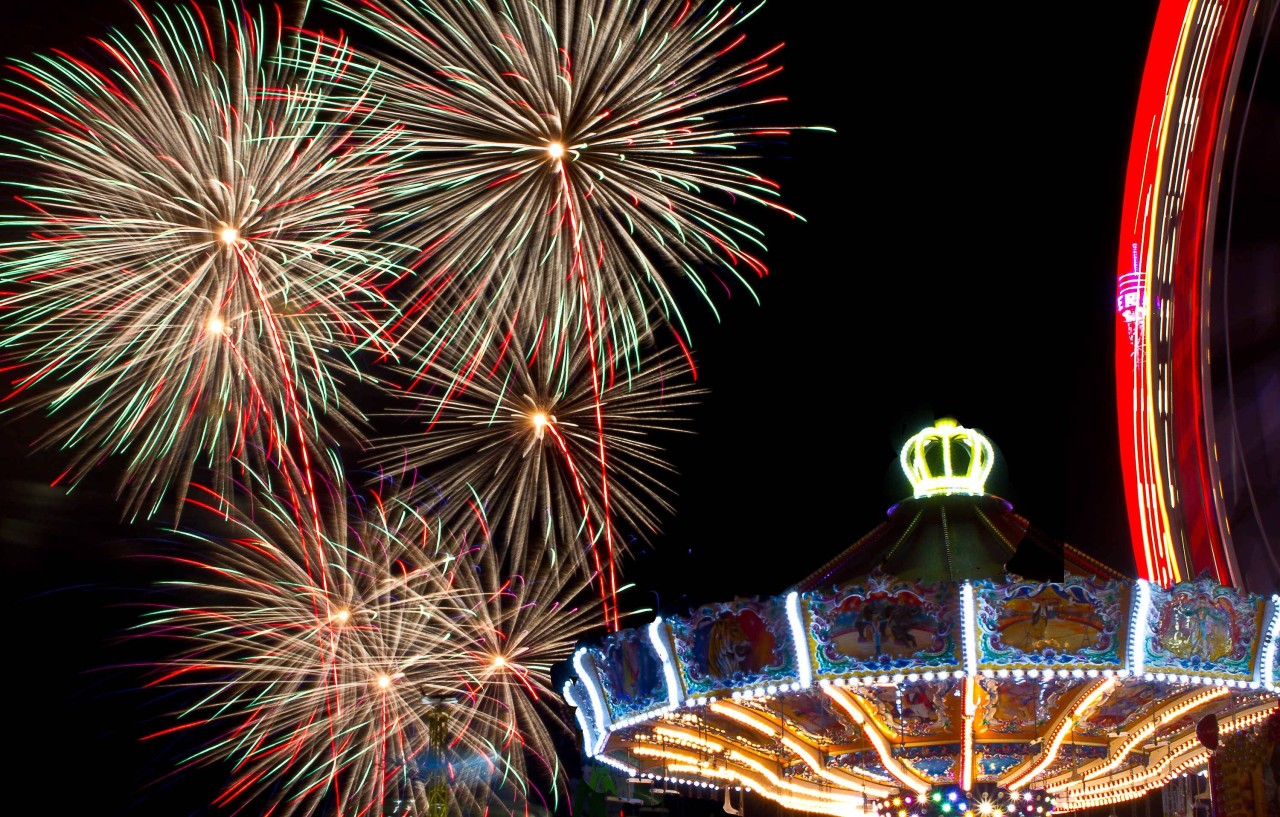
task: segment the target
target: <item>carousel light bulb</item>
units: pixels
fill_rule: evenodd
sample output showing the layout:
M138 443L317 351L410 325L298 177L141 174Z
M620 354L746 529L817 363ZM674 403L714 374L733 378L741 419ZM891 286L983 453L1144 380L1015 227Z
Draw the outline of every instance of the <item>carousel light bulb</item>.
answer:
M491 665L494 669L502 669L507 666L507 662L504 656L500 655L495 655L492 660Z
M350 616L349 610L342 609L332 615L330 621L334 623L342 624L347 622Z
M219 238L224 244L231 245L238 241L239 237L239 230L233 227L228 226L221 229L219 233Z
M547 144L546 149L549 157L554 160L559 160L565 155L565 147L560 141L552 141Z
M215 315L210 317L206 324L206 329L209 334L218 335L224 334L227 327L225 322L219 316Z
M377 681L378 686L385 689L389 687L392 682L392 678L386 674L378 676Z

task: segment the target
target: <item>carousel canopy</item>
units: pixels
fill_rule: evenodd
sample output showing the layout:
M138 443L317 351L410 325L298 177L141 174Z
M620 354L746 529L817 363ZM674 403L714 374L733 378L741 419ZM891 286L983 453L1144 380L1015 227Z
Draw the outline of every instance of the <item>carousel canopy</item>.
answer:
M1279 599L1251 595L1203 578L1167 588L1127 579L1068 546L1053 543L983 489L993 450L984 436L951 423L941 423L908 441L901 460L914 494L891 510L885 523L783 595L708 605L579 646L564 696L575 707L587 755L636 775L702 784L744 785L796 811L840 815L871 815L895 798L927 798L949 786L960 792L1000 791L1011 803L1020 792L1064 811L1130 799L1206 762L1208 750L1196 739L1196 723L1212 713L1224 734L1254 726L1277 708Z

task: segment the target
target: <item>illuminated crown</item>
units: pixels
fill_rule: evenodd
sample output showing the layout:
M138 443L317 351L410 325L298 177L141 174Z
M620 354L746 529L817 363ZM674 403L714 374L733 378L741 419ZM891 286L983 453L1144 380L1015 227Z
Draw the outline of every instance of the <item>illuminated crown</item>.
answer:
M924 429L909 439L902 449L900 459L902 468L913 488L914 497L957 494L980 495L985 493L984 486L994 461L993 447L987 438L974 430L959 426L952 420L938 420L933 427Z

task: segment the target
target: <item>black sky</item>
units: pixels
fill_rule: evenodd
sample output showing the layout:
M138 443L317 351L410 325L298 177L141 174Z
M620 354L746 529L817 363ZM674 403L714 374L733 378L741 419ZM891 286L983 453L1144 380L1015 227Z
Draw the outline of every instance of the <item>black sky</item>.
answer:
M808 222L742 209L768 233L770 276L759 285L760 306L739 291L722 308L719 325L687 297L702 385L711 390L696 415L696 435L672 448L676 514L627 572L639 586L631 602L680 613L693 603L780 591L874 526L908 489L896 467L897 450L910 433L944 415L987 432L1002 456L989 487L1043 529L1128 572L1132 567L1119 471L1112 366L1114 258L1132 114L1156 2L1145 0L1099 5L1009 5L1005 11L972 4L862 4L772 0L745 28L758 50L782 40L786 69L768 90L792 99L771 111L775 122L833 126L838 133L798 133L782 156L760 166ZM120 524L104 478L69 495L46 486L61 468L59 455L27 453L39 422L0 421L0 567L10 590L7 802L20 814L42 811L112 815L200 815L219 779L217 771L142 789L166 770L165 746L138 743L164 709L150 693L128 691L138 673L109 667L147 658L143 647L117 642L154 570L129 557L149 530ZM15 58L57 47L75 50L113 25L132 24L133 12L124 0L51 0L5 8L0 53Z

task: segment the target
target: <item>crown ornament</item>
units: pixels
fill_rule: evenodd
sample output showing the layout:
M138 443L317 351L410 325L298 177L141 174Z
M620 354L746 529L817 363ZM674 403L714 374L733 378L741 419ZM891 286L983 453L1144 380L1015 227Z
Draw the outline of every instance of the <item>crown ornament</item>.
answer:
M911 437L902 448L900 458L902 468L913 489L915 498L936 495L981 495L985 493L985 482L994 463L994 450L989 440L979 432L958 425L954 420L942 419Z

